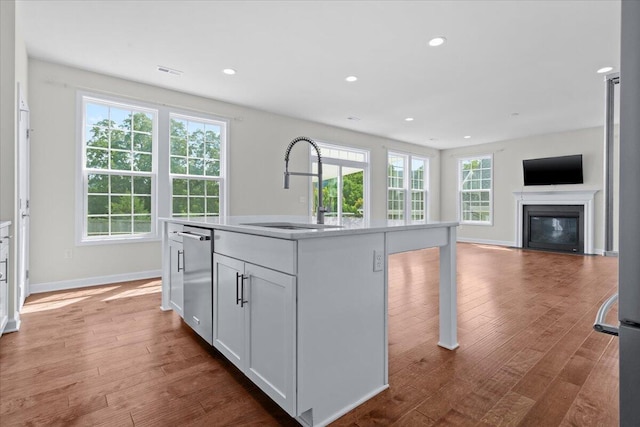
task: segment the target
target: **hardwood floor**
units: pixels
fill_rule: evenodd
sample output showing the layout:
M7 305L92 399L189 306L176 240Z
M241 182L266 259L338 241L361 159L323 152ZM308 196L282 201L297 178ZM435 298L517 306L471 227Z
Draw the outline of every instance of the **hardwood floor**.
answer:
M459 425L468 426L618 426L618 339L591 330L596 310L617 287L617 258L553 254L471 244L458 244L459 349L452 352L437 347L438 320L437 249L394 255L389 264L389 320L390 388L334 422L335 426L395 425L402 426ZM298 425L221 356L193 334L176 313L160 311L160 281L149 280L30 296L23 310L21 331L0 337L0 425L146 425L155 426Z

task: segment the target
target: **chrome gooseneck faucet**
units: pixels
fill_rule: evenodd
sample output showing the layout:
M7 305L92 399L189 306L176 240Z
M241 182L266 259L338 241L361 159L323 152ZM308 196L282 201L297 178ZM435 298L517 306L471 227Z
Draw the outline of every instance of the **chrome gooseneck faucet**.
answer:
M298 137L290 142L286 150L285 157L284 188L289 189L289 175L306 176L318 176L318 201L317 224L324 224L324 214L327 210L323 205L323 196L322 165L320 149L312 139L305 137ZM294 145L300 141L307 141L315 150L317 155L318 167L317 165L318 173L316 174L312 173L294 172L289 172L288 167L290 153Z

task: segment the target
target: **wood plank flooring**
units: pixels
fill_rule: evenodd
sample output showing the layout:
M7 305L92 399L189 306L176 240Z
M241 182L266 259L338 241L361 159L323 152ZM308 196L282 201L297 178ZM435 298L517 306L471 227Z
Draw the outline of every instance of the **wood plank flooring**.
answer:
M596 310L617 287L617 258L554 254L472 244L458 244L459 349L452 352L437 347L438 319L438 250L431 249L392 256L389 265L389 322L390 388L334 422L334 426L424 426L447 425L474 426L618 426L618 339L592 331ZM292 426L296 423L217 352L209 348L172 312L160 311L160 280L150 280L34 295L29 298L23 310L21 331L0 337L0 425L213 426L241 425Z

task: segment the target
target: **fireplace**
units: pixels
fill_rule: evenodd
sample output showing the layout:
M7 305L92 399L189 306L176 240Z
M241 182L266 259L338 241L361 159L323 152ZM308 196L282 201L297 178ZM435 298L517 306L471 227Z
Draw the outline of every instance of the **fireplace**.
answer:
M546 250L584 254L584 206L578 205L523 205L523 248Z
M530 223L526 220L524 211L526 206L547 212L549 207L554 208L558 206L569 206L571 211L582 210L582 215L577 224L577 231L579 238L578 245L583 244L581 250L579 245L574 253L573 249L561 249L537 248L535 249L562 250L573 253L595 254L600 251L594 248L595 232L595 195L599 190L586 189L574 191L558 189L549 191L534 191L526 190L513 193L516 200L515 219L515 246L520 248L531 247L527 245L530 240L525 234L525 222ZM565 221L563 217L558 221L549 220L548 215L534 226L556 228L556 234L551 234L551 239L560 237L560 231L571 230L573 221ZM533 244L547 244L549 239L541 238L536 234L533 240ZM560 212L551 212L551 216L555 215L559 217L564 214ZM569 239L570 232L561 239ZM537 215L537 217L544 217L544 215Z

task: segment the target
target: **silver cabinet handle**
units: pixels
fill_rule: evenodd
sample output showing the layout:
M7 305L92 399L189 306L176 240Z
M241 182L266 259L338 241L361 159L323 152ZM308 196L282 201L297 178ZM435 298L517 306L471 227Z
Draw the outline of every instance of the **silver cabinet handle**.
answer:
M177 253L177 272L185 271L184 270L184 250L178 250ZM180 261L180 257L182 255L183 261L183 265L181 268Z
M211 236L210 235L200 234L192 232L178 232L177 234L180 236L201 241L204 241L211 240Z
M199 325L200 323L200 318L199 320L196 316L192 316L193 320Z
M237 279L239 279L240 283L240 295L239 300L237 297L236 305L239 301L242 308L248 302L245 298L245 280L249 278L249 277L243 274L237 273Z
M238 305L240 303L241 299L239 295L239 280L241 276L242 278L242 274L238 272L236 272L236 305Z
M599 309L596 318L595 322L593 326L594 330L599 332L617 336L619 335L619 328L616 326L604 323L607 314L610 310L613 305L617 302L618 298L618 293L616 293L605 301Z

